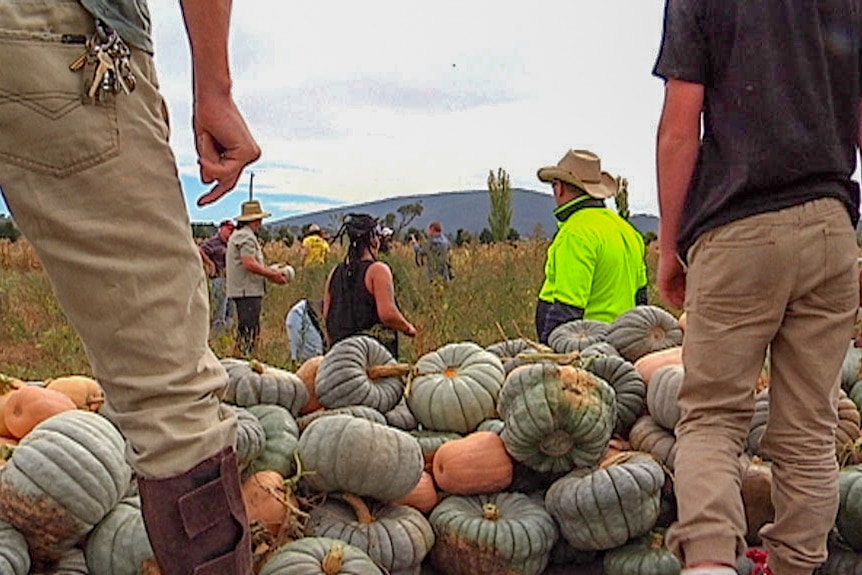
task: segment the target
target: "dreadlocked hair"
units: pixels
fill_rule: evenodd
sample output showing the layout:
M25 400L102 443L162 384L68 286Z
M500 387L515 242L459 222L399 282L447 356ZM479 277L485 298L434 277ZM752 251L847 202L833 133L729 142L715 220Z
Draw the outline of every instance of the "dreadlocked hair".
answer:
M364 250L371 247L371 242L373 238L377 237L378 231L378 220L367 214L360 214L350 213L345 216L342 224L335 236L334 240L343 241L345 235L349 238L349 242L348 252L345 261L349 264L359 260Z

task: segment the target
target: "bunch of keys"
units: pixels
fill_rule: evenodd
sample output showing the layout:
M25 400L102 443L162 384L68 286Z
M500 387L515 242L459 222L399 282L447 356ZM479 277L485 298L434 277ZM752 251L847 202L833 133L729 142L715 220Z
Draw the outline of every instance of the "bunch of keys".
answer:
M108 94L130 93L135 89L136 80L131 68L130 59L131 53L126 43L109 27L97 18L96 23L96 33L87 39L85 52L69 65L69 70L76 72L86 67L93 69L93 74L87 88L88 98L100 101Z

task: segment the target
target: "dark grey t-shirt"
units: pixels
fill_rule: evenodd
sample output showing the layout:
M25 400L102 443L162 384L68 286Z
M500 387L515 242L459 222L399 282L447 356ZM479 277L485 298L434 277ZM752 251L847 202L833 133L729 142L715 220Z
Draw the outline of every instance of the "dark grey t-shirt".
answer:
M653 74L665 79L674 79L703 84L705 92L702 139L695 173L686 199L678 246L682 257L702 232L751 215L782 209L821 197L837 197L845 203L854 226L859 218L859 187L850 179L856 164L859 102L862 95L862 0L667 0L663 41Z
M117 34L128 44L152 54L153 49L150 14L146 0L80 0L81 4L93 15L101 19L118 33Z

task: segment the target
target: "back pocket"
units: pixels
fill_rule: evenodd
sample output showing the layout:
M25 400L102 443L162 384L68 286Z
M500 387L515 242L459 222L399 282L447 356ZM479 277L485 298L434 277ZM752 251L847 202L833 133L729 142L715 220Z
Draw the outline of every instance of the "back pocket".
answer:
M115 102L112 95L104 102L83 102L83 71L71 72L68 65L84 51L83 44L63 44L60 35L31 34L0 31L0 112L0 161L20 166L31 171L62 177L84 170L119 155L119 135Z

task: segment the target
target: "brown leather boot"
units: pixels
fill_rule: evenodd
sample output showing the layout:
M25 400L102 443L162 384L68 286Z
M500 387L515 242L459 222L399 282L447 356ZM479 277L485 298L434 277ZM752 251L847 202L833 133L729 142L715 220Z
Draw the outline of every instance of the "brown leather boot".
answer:
M201 462L184 474L166 479L138 479L141 507L148 536L162 575L252 575L252 553L249 527L242 497L237 461L233 448L228 448L218 454Z

